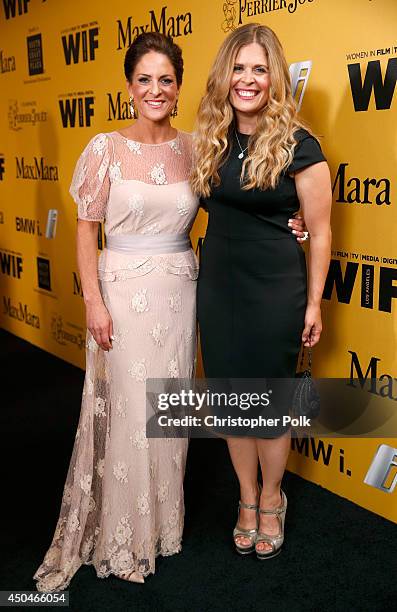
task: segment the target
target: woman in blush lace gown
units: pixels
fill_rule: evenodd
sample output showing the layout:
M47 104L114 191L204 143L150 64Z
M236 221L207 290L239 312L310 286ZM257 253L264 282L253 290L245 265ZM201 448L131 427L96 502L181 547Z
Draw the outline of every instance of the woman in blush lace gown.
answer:
M188 378L193 376L196 350L195 300L198 263L187 238L199 204L189 187L188 179L191 163L191 136L171 128L169 117L175 111L183 70L181 51L171 40L159 34L148 33L137 38L126 53L125 68L132 113L138 120L123 131L97 135L88 143L77 164L70 191L78 206L78 258L87 313L86 373L80 419L64 491L60 514L51 546L34 576L39 591L64 590L81 564L93 564L99 577L116 576L139 583L154 570L156 555L171 555L180 551L184 516L183 482L187 445L186 439L150 439L146 437L146 411L145 382L147 378ZM98 222L105 220L106 246L97 263L96 240Z

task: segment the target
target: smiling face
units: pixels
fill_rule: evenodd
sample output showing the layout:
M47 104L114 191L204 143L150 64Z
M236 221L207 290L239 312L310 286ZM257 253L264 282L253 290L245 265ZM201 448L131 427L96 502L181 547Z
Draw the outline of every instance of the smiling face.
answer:
M176 103L179 92L174 68L168 57L161 53L154 51L150 51L141 57L135 68L130 82L126 83L129 94L133 97L138 113L138 117L143 117L154 122L161 122L168 119Z
M257 115L265 106L268 100L270 84L270 77L267 56L262 46L257 43L251 43L240 48L237 54L230 85L229 100L237 114L253 116Z

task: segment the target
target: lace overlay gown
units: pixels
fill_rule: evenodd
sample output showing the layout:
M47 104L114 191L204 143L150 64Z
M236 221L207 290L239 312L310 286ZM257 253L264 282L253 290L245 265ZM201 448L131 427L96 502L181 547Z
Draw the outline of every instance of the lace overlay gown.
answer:
M113 320L114 330L113 349L107 352L100 349L89 332L87 336L86 371L79 425L65 485L60 514L51 546L34 576L39 591L63 590L67 587L73 575L82 564L93 564L99 577L137 570L144 576L154 572L156 555L170 555L180 551L184 516L183 481L187 447L187 439L148 439L145 434L146 416L145 382L147 378L193 377L196 351L195 306L198 267L197 258L191 249L174 253L122 253L105 248L99 257L98 272L103 298ZM105 222L106 236L188 234L197 211L198 202L191 192L188 181L191 162L191 136L180 131L173 141L156 145L143 144L127 139L117 132L98 135L92 139L78 160L70 191L77 204L79 219Z

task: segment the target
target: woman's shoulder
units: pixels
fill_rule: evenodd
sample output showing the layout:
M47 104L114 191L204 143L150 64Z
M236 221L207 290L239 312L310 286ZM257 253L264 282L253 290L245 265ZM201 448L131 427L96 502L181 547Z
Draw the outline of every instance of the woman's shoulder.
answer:
M181 130L178 130L178 136L187 143L192 144L193 135L192 133Z
M85 149L86 153L90 151L96 155L102 154L107 151L109 147L110 141L112 141L112 136L115 132L99 132L91 137L86 145Z
M298 144L307 139L312 139L317 141L318 143L318 140L310 131L305 128L301 127L298 127L293 134L294 137Z
M301 126L295 131L293 135L296 141L296 145L293 152L293 160L289 168L290 171L295 171L321 161L327 161L322 151L319 141L311 132Z
M191 133L180 130L178 130L178 137L181 141L186 150L190 153L192 152L193 144L193 136Z

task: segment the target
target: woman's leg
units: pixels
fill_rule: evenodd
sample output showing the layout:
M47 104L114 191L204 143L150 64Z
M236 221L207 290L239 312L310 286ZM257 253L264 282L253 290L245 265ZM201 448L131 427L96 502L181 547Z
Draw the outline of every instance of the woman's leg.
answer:
M287 461L290 449L290 430L287 433L277 438L271 439L256 439L257 450L261 467L263 483L263 487L260 499L260 508L265 509L270 509L278 507L281 501L280 487ZM259 531L271 535L276 535L279 531L279 521L276 515L269 515L259 514ZM266 552L272 548L270 544L266 542L260 542L256 545L257 550Z
M240 498L243 503L257 505L258 501L258 485L257 481L258 471L258 453L256 439L252 438L241 438L229 437L227 440L229 451L233 466L239 481L240 487ZM248 509L240 508L239 521L239 526L244 529L254 529L257 525L257 516L255 512ZM253 544L248 537L240 536L236 536L236 543L242 546L248 546Z

